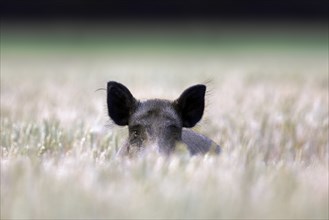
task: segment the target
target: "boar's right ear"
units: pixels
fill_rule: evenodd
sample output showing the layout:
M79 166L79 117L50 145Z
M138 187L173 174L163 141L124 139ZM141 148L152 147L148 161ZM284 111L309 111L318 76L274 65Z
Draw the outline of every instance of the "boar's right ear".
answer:
M204 111L206 86L204 85L199 84L194 86L193 86L185 90L181 95L174 103L175 106L177 110L181 117L183 126L184 127L190 128L194 126L202 117Z
M130 91L123 85L117 82L111 81L107 83L107 103L108 113L110 117L116 124L121 126L128 125L129 118L131 113L135 107L137 101L136 100L132 95Z

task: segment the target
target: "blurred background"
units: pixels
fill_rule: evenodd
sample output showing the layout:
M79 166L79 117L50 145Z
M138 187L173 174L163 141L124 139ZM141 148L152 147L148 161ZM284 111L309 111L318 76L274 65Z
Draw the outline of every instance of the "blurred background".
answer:
M268 46L275 48L279 46L283 47L321 47L327 40L328 4L327 0L304 1L284 1L280 0L258 1L253 0L248 2L239 0L227 1L146 1L139 2L129 1L42 1L34 0L26 2L17 0L9 1L1 1L1 41L3 50L15 47L23 49L44 50L52 46L52 50L66 52L70 50L97 51L118 53L136 49L140 53L140 48L146 51L153 50L176 52L182 50L197 49L215 52L236 50L255 49Z
M80 53L90 50L99 50L103 52L113 52L117 53L135 49L140 50L176 51L193 49L208 50L212 52L252 49L269 46L276 47L321 47L327 40L328 4L327 0L303 1L293 0L289 1L277 0L261 1L253 0L248 2L239 0L227 1L146 1L139 2L129 1L43 1L33 0L28 2L16 0L11 1L3 0L1 4L1 41L3 49L16 48L39 50L46 49L53 45L55 51L84 50Z

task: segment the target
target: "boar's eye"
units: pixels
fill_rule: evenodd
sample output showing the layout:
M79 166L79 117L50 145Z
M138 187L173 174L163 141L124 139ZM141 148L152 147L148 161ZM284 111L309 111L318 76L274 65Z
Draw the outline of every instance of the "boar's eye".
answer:
M139 131L137 130L133 130L132 133L133 138L134 137L138 137L139 135Z
M129 129L132 136L132 137L136 138L136 137L140 136L142 128L141 129L141 125L135 125L131 127L129 128L131 129Z

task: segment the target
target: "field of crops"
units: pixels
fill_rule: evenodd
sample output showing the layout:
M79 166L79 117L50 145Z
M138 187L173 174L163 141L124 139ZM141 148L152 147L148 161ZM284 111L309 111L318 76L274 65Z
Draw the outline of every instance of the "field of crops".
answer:
M284 49L287 45L278 44L272 47L246 48L230 50L228 45L220 51L221 46L213 48L168 47L126 50L121 51L119 46L96 50L50 46L35 49L9 43L1 51L1 219L119 218L190 218L234 219L241 218L328 219L328 167L329 153L328 42L313 49L306 46ZM203 83L207 84L206 109L203 119L194 129L210 137L222 146L222 154L191 157L184 152L179 152L169 158L150 153L144 157L127 159L117 158L116 153L127 135L126 128L117 127L108 119L106 107L106 91L97 89L105 88L108 80L116 80L126 85L137 98L159 98L176 99L184 89L194 84Z

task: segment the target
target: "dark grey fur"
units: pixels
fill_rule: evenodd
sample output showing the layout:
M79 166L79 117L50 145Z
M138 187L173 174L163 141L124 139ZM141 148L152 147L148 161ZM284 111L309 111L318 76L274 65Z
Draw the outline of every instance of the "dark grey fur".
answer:
M148 149L153 147L158 152L168 155L172 153L178 143L182 143L186 145L191 155L202 154L212 151L218 153L220 152L220 146L215 143L210 139L189 129L195 125L202 117L204 109L204 100L206 88L204 85L195 85L185 90L177 100L173 101L158 99L153 99L142 102L134 98L128 89L123 85L117 82L111 81L107 85L107 97L108 113L110 117L117 125L124 126L128 125L129 135L127 142L120 150L120 154L127 155L143 152Z

